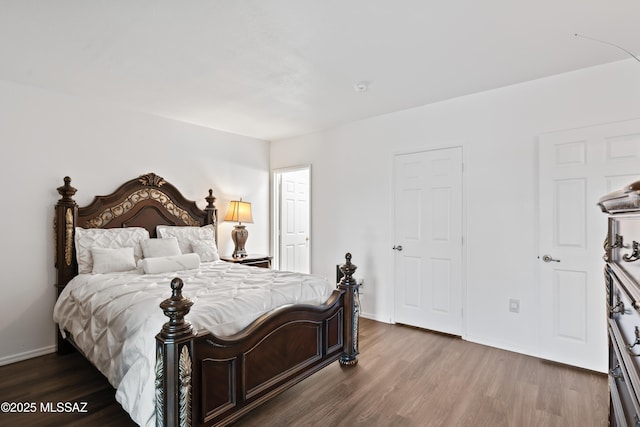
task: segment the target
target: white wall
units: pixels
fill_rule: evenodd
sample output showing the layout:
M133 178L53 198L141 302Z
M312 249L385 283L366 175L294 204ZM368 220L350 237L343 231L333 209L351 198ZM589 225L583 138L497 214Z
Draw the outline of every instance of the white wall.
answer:
M530 354L537 353L537 216L536 210L537 174L537 136L541 133L640 117L640 65L632 59L455 99L347 124L339 128L271 143L271 168L279 168L312 163L312 272L333 276L333 267L347 250L353 252L353 262L359 266L357 276L364 278L363 310L365 315L385 321L394 319L393 298L392 175L392 158L394 151L462 144L465 158L464 191L465 195L466 291L465 337L470 340ZM522 311L517 315L508 312L508 298L520 298ZM377 96L374 90L357 96Z
M59 198L56 188L62 185L65 174L72 178L72 185L78 189L75 199L81 206L89 203L96 194L109 194L125 181L148 172L155 172L178 187L188 199L195 200L203 209L208 189L213 188L220 217L225 215L229 200L241 197L252 202L254 218L247 247L252 252L269 253L269 144L263 141L115 108L73 97L0 81L0 138L4 160L0 172L0 180L3 184L0 258L2 262L2 275L0 287L4 299L0 336L0 365L51 351L55 343L55 331L51 316L55 297L55 275L53 253L53 207ZM229 254L234 250L230 235L233 224L222 223L219 228L220 253Z

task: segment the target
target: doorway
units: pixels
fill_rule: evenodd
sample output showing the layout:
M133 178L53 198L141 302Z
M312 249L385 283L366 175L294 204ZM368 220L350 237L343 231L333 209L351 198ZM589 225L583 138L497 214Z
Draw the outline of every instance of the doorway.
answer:
M603 284L602 244L607 232L607 220L596 204L600 197L638 180L640 168L640 120L628 121L548 133L539 136L539 182L538 186L539 248L538 260L539 284L540 357L605 373L607 365L607 340L605 302L605 288Z
M395 322L462 336L462 146L394 155L394 240L393 244L395 276Z
M273 253L275 269L304 273L310 273L310 245L311 241L310 228L310 206L311 192L310 181L311 169L308 165L296 167L274 170L273 175L272 203L273 209Z

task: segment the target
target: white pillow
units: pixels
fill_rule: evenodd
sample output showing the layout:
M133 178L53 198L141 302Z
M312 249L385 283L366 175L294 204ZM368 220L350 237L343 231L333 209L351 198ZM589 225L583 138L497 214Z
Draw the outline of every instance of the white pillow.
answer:
M149 258L145 258L140 262L140 266L145 274L153 274L173 272L185 270L197 269L200 264L200 259L197 254L190 253L192 254L185 254L173 256Z
M101 229L93 228L87 229L76 227L75 232L75 243L76 257L78 265L78 272L81 274L91 273L93 269L93 260L91 248L107 248L114 249L128 247L133 248L134 256L136 262L143 257L140 242L151 237L145 228L137 227Z
M177 239L174 236L169 238L159 239L148 239L141 242L142 251L145 258L158 257L181 255L182 253L179 247Z
M194 241L205 240L215 240L214 229L213 225L209 225L201 227L189 226L172 226L160 225L156 227L157 236L161 238L176 237L182 254L192 253L191 243Z
M132 247L119 248L115 249L94 247L91 251L93 259L93 265L92 274L122 272L136 269L136 262L134 256L134 252Z
M206 239L204 240L192 241L191 245L192 249L192 252L198 254L200 258L201 262L208 262L221 260L220 259L218 252L215 241Z

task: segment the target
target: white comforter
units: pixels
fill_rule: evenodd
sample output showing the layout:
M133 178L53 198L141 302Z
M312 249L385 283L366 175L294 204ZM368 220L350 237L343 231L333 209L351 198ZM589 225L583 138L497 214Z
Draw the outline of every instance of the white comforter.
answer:
M326 301L335 287L322 277L245 266L219 261L201 264L200 269L161 274L145 275L135 272L104 274L83 274L76 277L65 287L54 308L54 321L72 334L76 343L116 389L116 399L138 424L144 426L155 426L154 376L155 352L155 336L167 320L158 305L171 295L170 282L175 276L184 280L183 294L195 302L186 318L192 323L195 330L206 329L220 336L229 335L240 331L259 316L272 309L286 304L297 303L321 304Z

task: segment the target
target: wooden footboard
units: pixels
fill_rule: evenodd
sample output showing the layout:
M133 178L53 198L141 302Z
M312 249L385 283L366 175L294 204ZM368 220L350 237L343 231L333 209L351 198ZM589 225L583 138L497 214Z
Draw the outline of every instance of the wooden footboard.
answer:
M173 295L160 305L170 319L157 336L156 389L156 414L158 426L198 426L225 425L236 420L248 411L280 393L327 365L337 360L346 367L357 364L358 346L358 317L359 313L358 286L352 276L356 268L351 262L351 255L347 254L345 263L341 268L345 275L329 299L323 305L289 305L267 313L238 334L223 339L206 332L194 333L188 321L184 318L193 303L182 295L183 282L175 278L171 284Z

